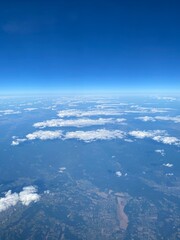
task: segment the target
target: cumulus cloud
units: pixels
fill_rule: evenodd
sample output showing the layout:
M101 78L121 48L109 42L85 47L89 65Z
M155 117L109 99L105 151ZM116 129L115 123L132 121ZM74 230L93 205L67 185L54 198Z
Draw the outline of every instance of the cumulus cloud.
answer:
M28 187L24 187L22 191L19 193L12 193L12 191L10 190L7 192L6 192L4 197L0 198L0 212L7 210L9 208L14 206L19 202L26 206L28 206L31 202L35 202L39 201L40 197L40 196L37 192L37 188L33 186L26 186Z
M172 145L172 144L176 145L180 145L180 140L178 138L169 136L157 136L153 137L153 141L154 140L158 142L163 142L161 143Z
M1 212L7 209L12 206L14 206L18 203L19 199L19 195L17 193L13 193L12 195L11 190L9 190L5 195L5 197L0 198L0 212Z
M37 128L54 127L83 127L97 125L103 125L113 123L117 120L115 120L111 118L104 118L94 119L84 118L80 118L78 119L72 119L68 120L60 119L55 119L39 122L35 123L33 126ZM122 122L126 120L124 119L118 119L118 122Z
M23 188L23 191L20 192L19 195L19 200L22 204L27 206L32 202L37 202L40 198L40 197L37 193L37 189L33 186L28 186L26 187Z
M160 142L166 144L173 145L171 144L175 145L180 146L180 139L179 139L175 137L168 136L167 132L164 130L151 130L149 131L133 131L129 132L129 135L133 136L133 137L142 139L145 138L150 138L154 140L155 141Z
M65 110L59 111L57 115L62 118L67 117L83 117L98 116L103 115L107 116L122 115L122 113L118 111L113 110L115 109L97 110L93 110L85 111L74 109L69 109Z
M40 131L36 131L32 133L27 134L26 136L27 137L22 139L14 137L12 138L14 139L11 144L12 146L16 146L23 142L28 141L39 139L42 140L49 140L58 139L62 138L62 131L58 130L54 131L46 131L38 130Z
M11 145L15 146L23 142L28 141L37 140L35 139L43 140L47 140L60 139L64 140L69 139L77 139L82 140L86 142L89 142L97 140L101 140L116 139L116 138L121 139L123 138L125 141L132 142L132 139L128 139L126 138L127 134L125 132L118 130L96 129L98 130L84 131L74 131L63 133L63 132L59 130L51 131L39 130L32 133L27 134L25 138L21 139L16 137L13 137L13 141L12 141ZM148 131L132 131L128 132L128 135L137 138L141 139L146 138L150 138L155 141L160 142L165 144L174 145L180 146L180 139L168 135L168 133L164 130L150 130ZM163 152L160 153L163 154Z
M180 123L180 116L170 117L172 116L156 116L154 117L145 116L141 117L139 117L135 118L143 121L145 122L150 121L151 121L153 122L158 120L161 121L173 121L175 123Z
M64 134L63 135L62 131L46 131L40 130L26 135L26 138L22 139L20 139L18 138L13 140L11 145L15 146L16 145L20 144L21 142L35 140L37 139L44 140L63 139L61 140L72 139L77 139L82 140L86 142L89 142L97 140L104 140L117 139L115 138L121 139L125 137L125 132L118 130L112 130L100 129L96 129L98 130L88 131L81 131L67 132Z
M46 131L38 130L40 131L36 131L32 133L26 135L26 139L29 140L33 140L37 139L44 140L48 140L57 139L62 137L62 131L58 130L56 131Z
M156 136L161 135L167 133L163 130L153 130L151 131L133 131L129 132L129 135L133 136L133 137L142 139L145 138L152 138Z
M125 134L123 131L118 130L114 130L98 129L99 130L89 131L81 131L67 132L64 136L65 139L75 139L82 140L86 142L89 142L97 140L105 140L116 139L116 138L120 139L124 138Z

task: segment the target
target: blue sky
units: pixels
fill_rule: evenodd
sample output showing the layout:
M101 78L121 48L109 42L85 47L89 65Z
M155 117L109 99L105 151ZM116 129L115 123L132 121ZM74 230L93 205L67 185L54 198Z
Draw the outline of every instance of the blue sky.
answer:
M0 13L1 17L0 22L0 84L1 92L32 91L43 91L104 90L113 90L117 91L124 90L140 90L152 89L152 91L159 89L168 90L176 90L180 88L180 16L179 11L180 5L180 1L130 0L125 1L111 0L95 0L87 1L81 0L37 1L16 1L10 0L0 4Z

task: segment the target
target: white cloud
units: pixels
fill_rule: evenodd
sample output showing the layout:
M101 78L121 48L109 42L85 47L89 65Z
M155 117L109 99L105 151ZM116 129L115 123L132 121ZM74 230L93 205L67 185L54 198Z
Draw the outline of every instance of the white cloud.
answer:
M42 140L49 140L58 139L62 138L63 134L62 136L62 131L58 130L54 131L46 131L38 130L40 131L36 131L32 133L27 134L26 137L27 138L19 139L21 138L16 138L14 135L13 138L14 139L11 144L12 146L16 146L23 142L33 140L39 139Z
M153 137L153 141L154 140L158 142L163 142L161 143L172 145L172 144L176 145L180 145L180 140L178 138L169 136L157 136Z
M124 139L125 142L129 142L130 143L135 142L131 139Z
M166 165L164 162L163 166L171 168L172 166L173 168L173 164L167 163Z
M154 122L155 120L153 117L145 116L141 117L139 117L135 118L141 120L145 122L150 121Z
M66 132L64 135L63 132L59 130L51 131L47 131L39 130L32 133L27 134L25 138L21 139L13 136L13 140L11 144L12 145L14 146L19 144L25 141L29 141L38 139L43 140L47 140L60 139L64 140L69 139L77 139L82 140L86 142L89 142L97 140L105 140L118 138L121 139L123 138L125 141L132 142L132 139L127 139L126 137L126 133L122 131L118 130L117 130L96 129L98 130L86 131L78 131ZM155 141L160 142L165 144L174 145L180 146L180 139L173 137L169 136L165 130L150 130L148 131L130 131L128 134L133 137L141 139L146 138L150 138L154 140Z
M166 144L172 145L173 144L179 146L180 146L180 139L179 139L175 137L168 136L167 132L164 130L151 130L149 131L133 131L129 132L129 135L133 136L133 137L142 139L145 138L150 138L154 140L155 141L160 142Z
M180 116L171 117L169 116L156 116L155 118L156 120L169 121L173 121L175 123L180 123Z
M35 202L39 201L40 197L41 196L37 194L37 188L36 188L33 186L27 186L29 187L24 187L22 191L19 193L12 193L12 192L10 189L6 194L5 192L5 197L0 198L0 212L4 211L11 207L15 206L18 202L22 203L24 205L28 206L31 202Z
M33 111L39 109L37 108L26 108L23 110L28 111Z
M50 190L46 190L45 189L44 194L49 194L50 192Z
M123 174L119 171L116 171L116 175L117 177L121 177L122 175Z
M116 138L120 139L124 138L125 134L125 133L119 130L114 130L98 129L99 130L89 131L83 131L67 132L64 137L66 139L77 139L82 140L86 142L89 142L97 140L103 140L116 139Z
M13 140L11 144L12 146L16 146L23 142L27 141L26 140L24 137L24 139L16 138L18 139Z
M107 116L122 115L122 113L118 111L113 110L115 109L98 110L93 110L85 111L74 109L67 109L69 110L65 110L59 111L57 115L62 118L65 117L83 117L98 116L103 115Z
M171 173L166 173L166 176L173 176L175 174Z
M165 152L164 149L158 149L154 151L157 153L159 153L163 156L165 156Z
M32 106L34 104L30 102L25 103L19 104L19 106Z
M60 173L63 173L66 169L66 167L60 167L59 170Z
M153 130L151 131L133 131L129 132L129 135L133 136L133 137L142 139L145 138L152 138L160 134L165 134L165 131L163 130L164 131L160 130Z
M59 130L55 131L45 131L39 130L41 131L36 131L32 133L26 135L26 139L29 140L33 140L37 139L44 140L48 140L57 139L62 137L62 131Z
M143 117L139 117L135 118L141 120L145 122L147 121L151 121L153 122L158 120L163 121L173 121L175 123L180 123L180 116L170 117L172 116L156 116L154 117L144 116Z
M162 100L175 101L177 99L174 97L157 97L158 100Z
M26 187L23 188L23 191L20 192L19 195L19 200L22 204L27 206L32 202L37 202L40 198L40 197L37 193L37 189L33 186L28 186Z
M19 114L22 112L18 111L9 109L5 110L0 110L0 114L1 113L4 115L10 115Z
M99 104L95 106L97 109L105 109L109 110L111 108L115 108L123 106L127 106L129 104L125 103L108 103L104 104Z
M111 118L105 118L93 119L85 118L82 118L78 119L72 119L68 120L60 119L55 119L39 122L35 123L33 126L37 128L54 127L83 127L97 125L103 125L113 123L115 122L115 120ZM121 122L126 121L123 119L121 119ZM120 122L120 118L118 121Z
M0 198L0 212L1 212L7 209L12 206L15 206L19 200L19 197L17 193L13 193L12 195L11 190L9 190L5 195L5 197Z
M117 123L121 123L126 121L126 119L124 118L117 118L116 121Z
M170 111L168 110L173 110L170 108L162 108L146 107L142 107L138 105L133 105L129 107L132 109L128 110L125 110L126 113L164 113Z

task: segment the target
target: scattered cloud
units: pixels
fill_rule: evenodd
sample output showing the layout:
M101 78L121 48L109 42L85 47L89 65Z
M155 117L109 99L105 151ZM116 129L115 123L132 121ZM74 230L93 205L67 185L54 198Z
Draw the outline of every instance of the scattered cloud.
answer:
M175 101L177 99L174 97L157 97L158 100L164 100L171 101Z
M29 140L33 140L37 139L44 140L48 140L57 139L62 137L62 131L59 130L55 131L45 131L39 130L41 131L36 131L32 133L26 135L26 139Z
M154 122L158 120L165 121L173 121L175 123L180 123L180 117L179 115L174 117L168 116L159 116L151 117L147 116L139 117L135 118L141 120L145 122L150 121Z
M132 109L123 111L126 113L152 113L150 114L154 113L152 114L157 113L164 113L170 111L168 110L173 110L170 108L162 108L146 107L142 107L138 105L131 105L130 108Z
M13 140L11 144L12 146L16 146L23 142L24 142L28 139L23 138L25 139L16 138L18 139Z
M151 130L149 131L133 131L129 132L129 135L133 136L133 137L142 139L145 138L152 138L156 136L158 136L166 133L165 132L164 130Z
M117 118L116 121L118 123L123 123L127 120L124 118Z
M178 138L169 136L156 136L152 138L154 139L153 140L157 141L158 142L163 142L161 143L172 145L172 144L177 145L179 146L180 144L180 140Z
M89 142L97 140L107 140L119 138L117 139L123 139L125 135L126 134L122 131L118 130L114 130L98 129L99 130L89 131L83 131L67 132L64 136L65 139L75 139L82 140L86 142Z
M96 129L98 130L84 131L71 131L64 133L60 130L49 131L41 130L36 131L32 133L27 134L23 139L13 136L13 140L11 144L13 146L19 145L21 143L26 141L30 141L38 139L41 140L47 140L60 139L64 140L69 139L77 139L82 140L86 142L89 142L97 140L103 140L114 139L118 138L119 139L123 139L128 142L132 142L133 140L127 138L127 134L124 131L118 130ZM180 141L177 137L169 136L167 132L164 130L154 130L144 131L134 130L136 131L132 131L128 132L128 135L132 137L141 139L148 138L152 139L152 140L166 144L180 146ZM163 157L164 153L163 150L156 150L154 151L159 152Z
M87 111L82 110L78 109L67 109L59 111L57 115L61 118L68 117L81 117L100 116L102 115L107 116L117 116L122 115L128 113L154 113L164 113L169 111L173 109L169 108L164 108L148 107L144 107L137 105L129 105L129 107L127 103L103 103L105 104L100 103L102 104L97 104L95 107L96 109L87 110ZM120 109L119 110L120 107L124 107Z
M12 195L11 190L9 190L5 195L5 197L0 198L0 212L4 211L11 207L11 206L15 206L18 203L19 199L19 195L17 193L13 193Z
M44 194L50 194L50 190L46 190L45 189Z
M81 118L77 119L72 119L68 120L60 119L55 119L39 122L35 123L33 126L37 128L42 128L40 129L47 127L83 127L97 125L101 125L110 124L115 122L115 120L111 118L104 118L94 119L84 118ZM124 119L118 119L118 122L122 122L126 120Z
M167 116L156 116L155 118L156 120L169 121L173 121L175 123L180 123L180 115L178 116L173 117Z
M122 175L123 174L119 171L115 171L117 172L115 173L117 177L121 177Z
M154 122L155 121L154 117L144 116L142 117L137 117L136 119L140 120L145 122L150 121Z
M32 202L37 202L40 198L40 197L37 193L37 189L33 186L28 186L26 187L23 188L23 191L20 192L19 195L19 199L22 204L27 206Z
M171 173L166 173L166 176L173 176L175 174Z
M31 202L35 202L39 201L40 197L40 196L37 192L37 188L33 186L26 186L28 187L24 187L22 191L19 193L12 193L12 191L10 190L7 192L6 192L4 197L0 198L0 212L7 210L9 208L14 206L19 202L26 206L28 206Z
M59 111L57 115L62 118L67 117L82 117L99 116L101 115L108 116L122 115L122 113L113 109L99 110L95 110L83 111L75 109L69 109L65 110Z
M39 139L40 140L49 140L58 139L62 138L62 131L59 130L55 131L46 131L38 130L40 131L36 131L32 133L27 134L26 137L27 138L19 139L21 138L16 138L14 135L13 138L14 139L11 144L12 146L16 146L23 142L28 141Z
M115 108L123 106L127 106L129 104L127 103L107 103L105 104L99 104L95 106L97 109L113 108Z
M164 130L150 130L148 131L133 131L129 132L129 135L133 136L133 137L142 139L145 138L150 138L154 140L155 141L160 142L165 144L174 145L180 146L180 139L179 139L175 137L168 136L167 132Z
M34 104L30 102L26 102L26 103L19 104L19 106L22 106L20 107L25 106L32 106Z
M59 170L60 173L64 173L64 172L66 169L66 167L60 167Z
M124 139L125 142L129 142L130 143L135 142L131 139Z
M25 108L24 111L33 111L39 109L37 108Z
M0 113L4 115L10 115L19 114L22 112L10 109L6 109L8 110L0 110Z
M173 168L173 164L167 163L166 165L164 162L163 166L171 168L172 166Z
M155 150L155 152L161 154L163 156L165 156L165 153L164 149L159 149Z

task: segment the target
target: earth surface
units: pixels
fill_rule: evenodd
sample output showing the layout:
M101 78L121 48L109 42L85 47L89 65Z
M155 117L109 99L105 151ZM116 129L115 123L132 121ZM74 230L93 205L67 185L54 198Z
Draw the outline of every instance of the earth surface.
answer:
M142 239L180 239L180 116L180 99L176 97L142 97L108 96L59 96L13 97L0 97L0 240L49 239L89 240Z

